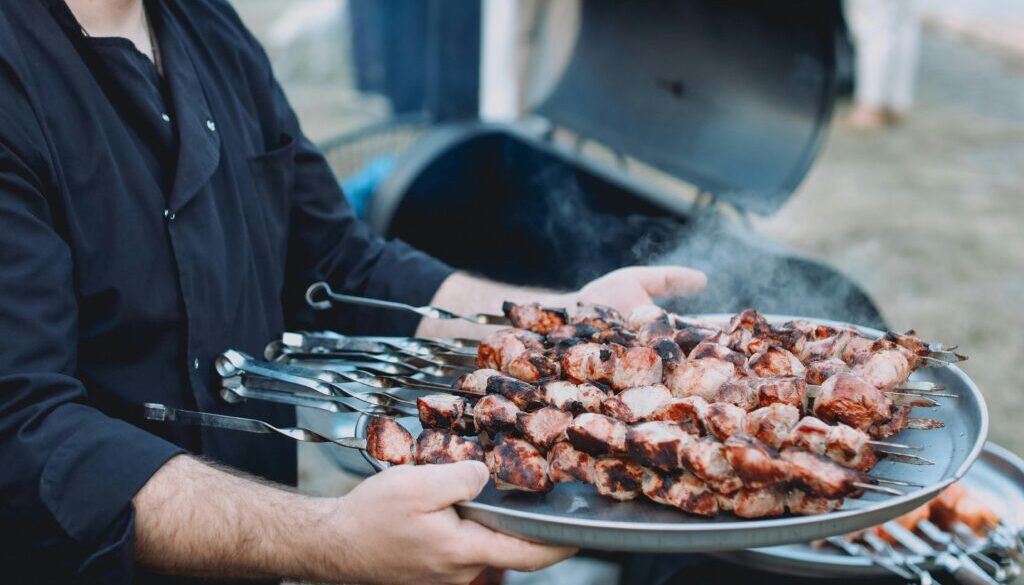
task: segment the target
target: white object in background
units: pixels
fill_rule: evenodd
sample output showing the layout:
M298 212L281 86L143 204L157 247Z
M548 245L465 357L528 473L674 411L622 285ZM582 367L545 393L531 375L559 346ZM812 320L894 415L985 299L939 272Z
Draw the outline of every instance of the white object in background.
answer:
M326 76L335 63L343 57L337 50L339 37L348 40L347 0L305 0L290 3L268 30L267 43L279 56L275 61L275 69L282 78L292 77L301 69L316 77Z
M519 17L518 0L483 0L480 71L480 119L487 121L507 121L517 118L519 111L519 81L517 77L517 65Z
M906 111L911 105L913 98L920 40L920 19L916 0L845 0L844 4L847 21L851 29L856 50L856 67L855 98L858 105L880 108L889 108L898 112Z

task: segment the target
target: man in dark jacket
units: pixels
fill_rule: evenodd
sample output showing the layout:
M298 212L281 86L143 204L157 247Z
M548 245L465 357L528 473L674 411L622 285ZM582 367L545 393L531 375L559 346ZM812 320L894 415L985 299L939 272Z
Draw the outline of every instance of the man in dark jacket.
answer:
M285 426L294 422L295 411L256 402L227 406L218 400L213 358L229 347L255 354L287 328L332 328L354 333L448 335L468 332L390 312L343 310L314 314L304 305L303 291L312 282L325 279L338 291L417 304L431 302L462 311L496 311L502 299L568 304L594 299L626 310L655 296L693 292L704 285L703 274L681 268L633 268L613 273L572 294L521 290L464 275L398 241L383 241L354 217L321 154L304 136L262 50L225 1L212 0L0 0L0 540L0 582L154 583L199 578L374 582L466 582L484 566L534 569L559 560L573 551L514 539L458 518L450 505L474 497L486 481L486 468L476 463L396 469L377 475L343 498L311 498L280 488L296 482L296 447L282 439L212 430L151 425L139 420L139 405L146 402L254 417Z

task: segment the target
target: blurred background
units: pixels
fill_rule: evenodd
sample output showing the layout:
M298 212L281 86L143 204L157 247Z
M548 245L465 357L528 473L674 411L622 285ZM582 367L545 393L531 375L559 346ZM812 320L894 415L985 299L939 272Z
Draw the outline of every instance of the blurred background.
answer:
M853 1L846 3L736 3L750 17L687 37L669 25L609 13L583 16L579 3L496 0L473 2L338 0L233 0L234 5L265 47L308 136L323 146L353 205L381 232L406 239L460 266L487 271L504 240L517 242L492 277L565 287L613 265L644 260L693 263L711 272L713 300L682 305L679 310L726 310L749 302L765 311L790 310L904 330L913 327L926 339L957 345L971 358L963 366L985 393L992 419L990 439L1024 455L1024 435L1015 432L1024 415L1024 386L1015 370L1024 355L1024 5L1012 0ZM674 69L695 71L696 80L664 74L641 88L636 75ZM482 231L447 229L445 222L481 224ZM305 464L317 467L314 451L303 451ZM623 111L610 116L603 95ZM539 258L544 246L552 247L554 260Z

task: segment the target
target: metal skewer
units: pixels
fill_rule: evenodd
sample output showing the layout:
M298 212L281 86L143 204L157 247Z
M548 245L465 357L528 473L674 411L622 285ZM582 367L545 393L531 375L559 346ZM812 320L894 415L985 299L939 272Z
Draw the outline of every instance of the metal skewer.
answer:
M299 441L317 443L331 443L343 447L364 450L367 445L365 439L348 437L344 438L331 438L303 427L276 427L262 420L193 411L169 407L161 404L145 403L143 414L147 420L169 422L264 434L278 434Z
M341 303L353 304L385 309L400 310L415 313L428 318L445 320L458 319L481 325L509 325L510 321L506 316L480 313L469 315L462 315L430 305L418 307L403 303L342 294L334 292L326 282L321 281L313 284L306 291L305 298L308 305L317 310L329 310L334 302Z

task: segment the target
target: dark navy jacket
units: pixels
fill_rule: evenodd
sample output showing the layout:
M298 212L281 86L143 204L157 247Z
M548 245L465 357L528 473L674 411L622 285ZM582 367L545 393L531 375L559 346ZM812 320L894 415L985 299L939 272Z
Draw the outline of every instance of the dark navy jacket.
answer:
M158 0L148 3L164 66L163 81L124 39L87 38L61 0L0 0L0 582L106 583L155 582L159 579L133 566L133 495L170 456L186 450L279 482L295 482L296 448L283 440L230 432L160 427L138 421L138 404L152 402L256 417L286 425L295 419L290 409L258 403L226 405L218 397L213 358L229 347L260 356L264 345L287 328L333 328L355 333L411 335L417 321L401 314L352 309L315 314L305 308L301 294L310 283L325 278L339 291L426 304L451 269L399 242L381 241L354 217L324 159L302 133L259 45L222 0Z

